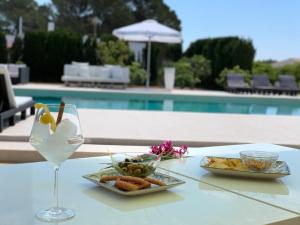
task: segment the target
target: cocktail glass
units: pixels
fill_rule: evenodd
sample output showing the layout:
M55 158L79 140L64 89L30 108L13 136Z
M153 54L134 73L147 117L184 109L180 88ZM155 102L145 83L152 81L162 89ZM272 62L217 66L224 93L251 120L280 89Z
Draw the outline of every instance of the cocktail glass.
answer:
M47 209L38 211L36 215L38 219L48 222L59 222L67 220L75 216L74 212L70 209L59 207L58 202L58 174L61 164L72 155L75 150L82 144L84 140L82 134L77 110L75 105L68 104L64 105L62 117L60 118L61 122L54 122L54 118L57 118L59 112L62 108L60 104L49 104L39 108L36 112L34 122L30 136L30 143L45 159L53 164L54 168L54 206ZM50 114L53 118L52 123L47 123Z

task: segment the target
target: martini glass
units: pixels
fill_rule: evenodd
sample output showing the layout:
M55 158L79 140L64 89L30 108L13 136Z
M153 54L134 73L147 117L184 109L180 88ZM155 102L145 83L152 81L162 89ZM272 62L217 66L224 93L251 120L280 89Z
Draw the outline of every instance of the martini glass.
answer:
M58 202L58 174L61 164L70 157L73 153L84 141L81 130L78 114L75 105L67 104L63 108L58 104L49 104L49 105L39 108L36 113L30 137L30 143L43 157L53 165L54 169L54 205L47 209L38 211L36 215L38 219L47 222L59 222L67 220L75 216L74 212L70 209L59 207ZM43 119L47 113L48 118L51 115L53 119L51 124L44 120ZM58 118L58 114L60 114L60 118L55 122L54 118ZM62 115L59 111L63 111Z

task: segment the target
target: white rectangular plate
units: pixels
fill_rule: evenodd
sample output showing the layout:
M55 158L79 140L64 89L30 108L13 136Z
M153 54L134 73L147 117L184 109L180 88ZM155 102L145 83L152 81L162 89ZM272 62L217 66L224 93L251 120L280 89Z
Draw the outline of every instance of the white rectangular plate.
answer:
M138 190L139 191L123 191L118 189L114 187L114 182L109 182L103 183L99 182L101 176L105 174L106 175L119 175L117 171L113 168L109 168L109 169L102 170L96 173L88 174L82 177L104 188L122 195L128 196L132 196L145 194L162 191L166 190L171 188L185 183L185 182L177 178L164 174L157 172L156 172L148 177L160 180L166 184L166 186L159 186L152 184L150 188Z
M214 157L206 156L201 160L200 165L202 168L214 174L221 175L233 176L244 177L254 178L265 179L274 179L290 175L290 171L288 166L286 162L282 161L277 161L275 166L272 168L268 170L263 172L257 171L250 171L252 170L247 171L243 171L231 169L217 168L208 166L208 159L211 158L225 158L223 157Z

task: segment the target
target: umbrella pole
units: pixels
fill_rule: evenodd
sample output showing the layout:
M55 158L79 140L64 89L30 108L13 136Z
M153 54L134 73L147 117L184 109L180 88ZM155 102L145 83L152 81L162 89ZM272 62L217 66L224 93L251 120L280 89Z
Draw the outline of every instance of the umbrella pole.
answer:
M147 76L146 87L149 88L150 84L150 79L151 73L150 69L151 59L151 41L148 41L147 57Z

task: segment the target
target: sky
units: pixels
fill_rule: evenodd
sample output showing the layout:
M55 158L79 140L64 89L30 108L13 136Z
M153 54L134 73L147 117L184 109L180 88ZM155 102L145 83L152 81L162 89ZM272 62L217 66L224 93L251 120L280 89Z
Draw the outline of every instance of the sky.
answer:
M185 50L191 42L202 38L235 35L252 40L256 50L256 60L270 59L281 60L289 58L300 58L300 0L163 0L172 10L174 10L181 21L182 26L183 44ZM38 0L39 3L49 2L49 0Z

